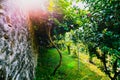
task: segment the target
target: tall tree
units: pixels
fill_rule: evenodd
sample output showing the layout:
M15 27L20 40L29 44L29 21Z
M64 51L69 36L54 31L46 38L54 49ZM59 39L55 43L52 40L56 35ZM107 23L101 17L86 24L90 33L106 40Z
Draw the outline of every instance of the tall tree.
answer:
M35 54L32 53L36 52L33 50L32 43L33 45L31 38L33 34L31 32L31 26L29 21L27 12L23 9L17 4L18 0L0 0L0 79L3 80L33 80L34 78L34 69L36 64L35 61Z
M120 26L119 27L120 23L120 12L119 14L120 1L118 0L105 0L107 1L100 0L102 1L98 0L83 0L87 2L89 6L89 10L90 14L88 14L89 19L91 20L91 24L92 24L88 30L92 30L94 34L94 36L92 36L91 33L88 39L86 37L86 41L90 41L95 45L90 45L93 47L90 47L91 49L90 53L91 51L92 53L93 49L96 54L96 47L99 47L102 52L102 53L98 55L101 61L103 62L104 68L105 73L109 76L111 80L116 80L117 78L120 74L120 69L119 71L120 65L120 35L120 30L119 32ZM88 46L90 46L89 44Z

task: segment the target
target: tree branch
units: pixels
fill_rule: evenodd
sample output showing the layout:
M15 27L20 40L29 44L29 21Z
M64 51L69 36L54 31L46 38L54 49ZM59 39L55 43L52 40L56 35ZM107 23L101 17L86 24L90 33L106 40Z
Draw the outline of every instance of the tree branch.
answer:
M53 41L51 37L51 32L52 26L48 26L48 36L50 41L54 47L55 47L59 54L60 58L58 65L56 66L52 74L50 74L54 76L58 68L61 66L62 62L62 54L58 47L57 46Z

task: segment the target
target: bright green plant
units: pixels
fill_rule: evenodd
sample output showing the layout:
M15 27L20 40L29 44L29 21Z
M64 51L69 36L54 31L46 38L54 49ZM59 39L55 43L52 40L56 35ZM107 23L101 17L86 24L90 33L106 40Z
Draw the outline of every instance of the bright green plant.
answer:
M111 80L116 80L117 78L120 74L120 69L119 71L120 66L119 62L120 58L120 29L119 31L120 27L120 12L119 14L120 1L118 0L104 0L106 1L100 0L102 1L98 0L83 0L86 1L88 3L89 7L89 12L88 17L91 21L92 27L87 29L91 30L90 29L93 31L94 35L93 37L90 33L90 35L89 38L85 40L86 42L86 40L91 42L96 45L92 45L92 50L93 50L97 47L99 47L101 49L102 53L102 55L99 55L100 60L103 62L104 68L105 73L109 76ZM90 46L89 44L88 46ZM95 50L94 52L96 52Z

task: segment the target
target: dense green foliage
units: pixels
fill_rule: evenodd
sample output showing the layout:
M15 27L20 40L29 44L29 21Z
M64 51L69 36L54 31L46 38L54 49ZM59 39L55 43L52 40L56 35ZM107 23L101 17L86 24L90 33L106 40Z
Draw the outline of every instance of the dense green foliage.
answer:
M94 37L92 35L89 37L94 39L90 41L94 44L96 45L92 45L92 48L95 49L97 47L99 47L102 52L101 56L99 55L98 55L102 62L103 62L104 66L104 70L107 75L112 79L117 79L117 75L118 77L120 74L120 69L119 71L120 65L120 35L120 25L119 27L120 23L120 12L119 14L120 1L118 0L108 0L104 1L94 0L90 1L92 0L86 0L87 4L88 2L89 7L90 15L89 17L91 21L92 27L93 29L92 30L94 33L95 34ZM114 76L111 75L113 74Z
M60 1L57 5L59 5L60 9L63 13L62 21L59 21L59 22L56 20L58 24L58 26L56 30L60 30L62 27L62 31L60 31L60 33L66 32L70 32L70 35L68 36L70 40L68 40L62 39L63 44L65 43L68 48L69 54L70 52L70 44L74 43L75 44L79 44L79 42L83 42L84 44L88 46L88 48L90 55L90 62L92 62L92 56L95 54L103 63L103 71L112 79L116 79L118 75L119 77L120 71L119 72L120 64L120 42L120 21L120 15L119 11L120 3L118 0L109 0L105 1L93 0L85 0L82 2L86 2L87 6L90 9L86 10L85 9L83 10L78 7L80 6L75 6L81 1L76 1L75 5L73 5L73 1L71 0L70 1L64 0L66 1L61 0ZM66 37L64 34L63 37ZM55 31L55 32L59 32L59 31ZM54 33L56 34L58 33Z
M79 55L80 51L87 51L85 52L89 53L89 62L90 62L101 68L101 70L105 72L109 77L111 80L115 80L119 79L120 73L120 30L120 11L119 13L120 1L118 0L58 0L50 0L54 2L54 6L52 11L50 11L51 15L49 19L50 19L52 23L51 23L53 27L52 32L53 30L53 34L54 43L62 50L68 50L69 55L77 56L79 60ZM102 62L102 66L97 65L93 58L96 57ZM80 7L80 3L83 4L85 4L88 9L83 9Z

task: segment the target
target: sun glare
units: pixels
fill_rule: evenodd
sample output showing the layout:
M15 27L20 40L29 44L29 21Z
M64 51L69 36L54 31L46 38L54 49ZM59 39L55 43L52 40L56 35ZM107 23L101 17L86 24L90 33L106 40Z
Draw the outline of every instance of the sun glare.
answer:
M74 1L73 0L72 7L76 7L83 10L88 10L88 7L85 7L87 4L83 2L78 2L78 3Z
M29 10L35 9L33 10L39 9L46 10L47 9L47 5L49 1L47 0L18 0L18 2L17 2L20 6L21 8Z

